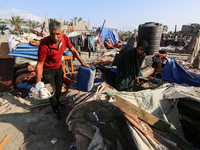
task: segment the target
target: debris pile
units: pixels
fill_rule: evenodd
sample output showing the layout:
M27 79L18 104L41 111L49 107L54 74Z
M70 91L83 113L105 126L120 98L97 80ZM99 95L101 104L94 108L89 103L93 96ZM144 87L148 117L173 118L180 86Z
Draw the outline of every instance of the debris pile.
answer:
M89 87L85 90L80 89L80 83L77 81L86 79L77 74L79 67L75 67L75 78L69 75L64 77L64 82L62 91L63 95L62 100L65 104L64 112L66 119L62 125L62 129L66 131L63 135L63 131L56 133L60 126L49 116L49 100L40 101L29 98L30 90L35 84L35 68L37 57L38 41L33 42L32 39L27 43L16 42L12 36L9 44L10 51L9 55L15 57L13 84L14 89L10 92L1 94L0 99L0 118L6 128L13 132L15 128L5 125L10 113L14 113L23 123L23 120L18 113L22 114L29 117L24 124L17 122L15 124L20 130L20 139L26 136L26 141L16 141L15 148L31 147L38 148L49 148L53 145L56 150L67 143L61 139L68 140L68 149L73 147L80 150L85 149L143 149L147 150L154 149L163 150L180 149L189 150L193 148L200 148L199 142L200 140L199 118L200 114L199 110L200 106L200 79L199 72L192 71L193 67L199 68L199 34L198 32L184 48L175 45L171 46L163 44L156 54L146 56L140 72L139 80L140 84L134 84L131 92L121 91L117 91L113 86L117 68L117 62L128 46L135 47L136 38L133 36L130 40L129 44L122 43L118 43L110 37L89 35L85 37L79 34L69 35L71 40L75 45L84 61L88 60L93 69L88 76L89 82L80 82ZM46 127L42 127L49 137L41 135L39 131L43 132L37 126L41 127L39 123L43 123ZM45 142L38 142L37 136L49 143L44 145ZM70 66L64 67L63 67L67 73ZM1 125L2 134L6 132ZM108 32L107 28L100 33ZM74 66L76 65L77 60L73 60ZM52 136L48 130L54 132ZM175 55L176 53L177 57L170 57ZM15 138L9 140L15 141ZM15 43L11 43L12 39ZM93 78L89 78L92 74ZM5 96L9 97L9 101ZM24 127L22 130L20 126Z

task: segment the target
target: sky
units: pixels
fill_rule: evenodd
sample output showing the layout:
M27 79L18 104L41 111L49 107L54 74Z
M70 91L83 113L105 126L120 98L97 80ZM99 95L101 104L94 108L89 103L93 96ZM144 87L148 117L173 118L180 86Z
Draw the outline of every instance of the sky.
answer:
M42 23L46 17L51 18L55 18L58 20L62 19L68 21L69 21L75 17L82 18L82 20L87 22L90 20L90 27L101 27L105 19L105 27L110 28L114 28L118 30L125 31L131 30L133 33L134 29L138 29L138 26L147 22L154 22L169 26L168 27L168 31L175 32L175 25L177 25L177 31L181 30L182 25L189 25L192 23L200 23L200 16L199 18L200 10L199 8L200 4L200 0L169 0L167 1L155 0L103 0L99 1L95 0L60 0L56 1L48 0L36 0L32 1L18 0L0 0L0 18L5 19L5 18L9 19L12 16L19 16L26 20L30 19L35 21L39 21Z

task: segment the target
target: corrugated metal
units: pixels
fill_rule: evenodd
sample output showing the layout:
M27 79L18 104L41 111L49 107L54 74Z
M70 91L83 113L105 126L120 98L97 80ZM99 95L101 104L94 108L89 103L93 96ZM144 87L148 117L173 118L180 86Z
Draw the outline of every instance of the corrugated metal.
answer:
M0 59L0 92L10 91L12 89L13 85L13 81L14 67L14 62L15 62L13 58L8 58L6 59Z

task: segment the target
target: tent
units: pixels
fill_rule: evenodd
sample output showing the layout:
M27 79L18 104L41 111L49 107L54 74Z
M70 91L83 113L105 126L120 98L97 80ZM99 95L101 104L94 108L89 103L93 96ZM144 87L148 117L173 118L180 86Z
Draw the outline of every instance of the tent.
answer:
M135 92L119 92L105 82L95 84L92 90L88 93L75 90L72 91L67 94L66 98L67 105L71 110L68 115L66 121L69 131L72 131L76 139L76 148L79 149L141 149L149 150L156 149L158 150L169 149L177 150L181 149L190 150L190 143L186 140L178 119L179 114L177 108L178 98L188 98L190 102L194 101L199 102L199 87L186 87L175 84L171 84L167 83L156 89L152 90L146 90Z
M111 39L112 43L115 45L117 43L118 39L118 34L117 29L107 28L102 28L104 29L100 28L100 30L102 30L101 34L103 35L102 40L103 43L106 37L107 38Z

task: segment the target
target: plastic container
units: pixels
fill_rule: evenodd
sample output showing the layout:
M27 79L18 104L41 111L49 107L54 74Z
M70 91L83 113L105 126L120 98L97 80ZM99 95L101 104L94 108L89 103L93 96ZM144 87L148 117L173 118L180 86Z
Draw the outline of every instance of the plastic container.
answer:
M142 78L143 77L147 77L152 74L154 73L154 68L153 68L149 65L147 65L147 66L141 69Z
M34 86L28 85L28 83L21 83L21 82L17 84L17 88L24 88L28 90L29 90Z
M90 91L93 87L94 80L96 71L95 67L90 65L90 68L89 68L82 66L79 67L77 81L77 88L76 86L77 90L78 90L87 92Z
M144 52L148 55L152 55L159 51L160 44L162 32L162 24L153 22L147 22L144 24L140 24L138 28L138 42L144 40L146 40L148 43L148 47L146 51Z

